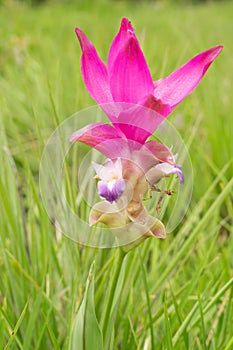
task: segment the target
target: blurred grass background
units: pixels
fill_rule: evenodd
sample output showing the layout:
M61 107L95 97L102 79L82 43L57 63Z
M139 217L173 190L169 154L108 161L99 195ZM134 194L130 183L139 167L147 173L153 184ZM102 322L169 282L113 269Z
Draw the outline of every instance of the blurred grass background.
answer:
M75 112L94 104L85 89L79 68L80 50L74 31L75 26L82 28L95 45L102 58L106 60L111 41L118 29L122 17L126 16L132 21L154 79L165 76L199 52L216 45L224 44L224 50L212 66L196 91L181 104L169 118L181 134L189 149L194 171L194 189L190 210L177 230L164 241L148 240L139 248L147 275L147 284L143 280L138 248L128 255L126 265L126 281L123 291L118 321L115 326L115 338L113 349L232 349L233 345L232 323L233 319L232 291L233 251L232 226L233 211L232 192L233 118L232 114L233 78L232 60L233 54L233 1L154 1L146 2L128 1L90 1L45 2L38 4L26 2L3 1L0 6L0 170L0 349L68 349L69 338L74 314L81 300L88 271L92 261L96 260L96 294L97 316L101 319L114 252L81 247L60 235L49 220L40 200L38 177L39 164L44 145L57 124ZM154 348L151 344L151 331L154 335ZM150 305L145 301L148 292L150 297Z

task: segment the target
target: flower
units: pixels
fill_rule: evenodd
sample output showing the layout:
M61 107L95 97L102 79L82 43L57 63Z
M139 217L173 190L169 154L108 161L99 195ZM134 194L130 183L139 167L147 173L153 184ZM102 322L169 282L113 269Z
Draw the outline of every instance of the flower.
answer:
M125 227L130 222L140 225L136 227L139 232L136 236L142 235L143 239L150 236L165 238L165 229L162 223L156 218L149 215L143 204L143 199L147 192L163 177L175 172L180 178L180 183L184 180L182 171L175 163L175 158L168 147L154 140L150 140L142 144L134 140L127 139L127 137L113 126L106 124L96 123L85 127L77 131L71 136L70 140L84 143L98 150L107 157L105 164L103 165L92 162L98 182L97 190L100 197L103 201L94 205L90 212L89 223L91 225L101 222L114 229ZM139 107L141 118L148 113L148 109L144 107ZM149 113L157 114L154 110Z
M96 102L101 105L115 102L137 104L154 110L159 113L154 120L149 122L149 131L151 135L164 118L188 95L193 91L200 81L210 65L222 50L222 46L217 46L201 53L179 68L167 77L156 81L153 81L147 64L131 23L128 19L123 18L121 24L120 29L113 41L108 56L108 62L107 67L99 57L94 46L79 28L75 29L78 38L82 49L81 68L84 81L87 89L89 93ZM141 118L136 119L132 113L121 113L117 116L109 110L106 110L107 115L116 128L121 129L121 123L130 125L132 119L135 126L144 129L146 121ZM135 139L133 135L135 130L125 126L122 131L126 134L127 137Z
M88 125L77 131L71 136L70 140L84 143L96 149L106 156L106 161L104 165L93 163L97 179L99 180L97 190L100 197L103 201L95 204L91 210L89 220L90 225L101 222L116 230L119 240L122 241L121 228L131 223L140 234L137 239L135 244L150 236L164 238L166 235L164 226L161 221L149 214L143 204L143 199L147 192L164 177L174 173L180 178L180 182L184 183L184 176L179 166L175 164L175 158L168 147L154 140L148 140L161 122L199 83L209 66L222 50L222 46L217 46L201 53L185 64L166 78L153 82L150 72L131 23L123 17L119 31L114 39L109 52L107 67L100 59L93 45L86 36L79 28L75 30L82 48L81 67L82 73L87 90L92 97L102 108L112 124L97 123Z
M122 177L122 166L121 159L119 158L114 162L110 159L107 160L104 166L98 164L92 161L92 163L97 175L97 179L98 178L102 180L98 182L98 193L101 198L106 200L111 203L118 200L123 193L125 189L125 181Z

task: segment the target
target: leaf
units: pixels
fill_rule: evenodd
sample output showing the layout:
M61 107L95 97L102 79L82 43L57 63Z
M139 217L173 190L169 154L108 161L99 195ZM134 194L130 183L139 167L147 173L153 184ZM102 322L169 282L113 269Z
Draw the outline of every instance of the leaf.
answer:
M165 294L164 306L164 310L165 328L166 334L165 338L166 342L166 348L169 350L170 350L174 349L172 340L172 336L171 325L170 318L168 313L166 297L166 292Z
M28 301L27 301L17 321L15 326L14 327L11 331L11 335L5 347L4 346L4 350L11 349L12 349L12 344L16 339L16 342L18 338L18 334L17 333L25 316L28 306ZM22 349L24 349L23 348L21 344L22 343L18 343L19 348ZM1 310L2 315L4 315L3 312L3 310Z
M5 334L4 335L5 327L5 323L3 318L0 318L0 348L3 349L4 336Z
M70 350L103 350L103 339L102 332L99 325L95 312L94 297L94 262L90 269L86 284L86 287L83 300L74 321L74 325L72 335L71 337Z
M107 328L104 327L102 328L106 330L106 334L104 331L105 340L104 338L104 345L106 349L114 349L110 347L112 343L113 345L114 335L114 328L116 320L116 317L119 310L119 306L121 299L121 295L124 283L126 266L123 261L126 253L121 248L118 253L118 259L116 263L115 261L116 266L116 270L118 270L118 272L115 271L115 276L114 274L113 279L115 279L116 284L112 281L114 285L113 291L114 291L110 310L108 314L108 319ZM111 288L111 290L113 286L112 284Z

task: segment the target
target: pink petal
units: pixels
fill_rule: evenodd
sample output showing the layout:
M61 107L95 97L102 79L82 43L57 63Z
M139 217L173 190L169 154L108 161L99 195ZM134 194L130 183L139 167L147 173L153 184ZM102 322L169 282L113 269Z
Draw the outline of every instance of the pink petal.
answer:
M139 101L139 104L153 110L158 113L157 114L156 119L156 123L153 123L153 129L152 133L154 132L157 127L167 115L171 113L171 107L167 104L164 103L159 99L152 95L149 95L141 101Z
M140 168L145 172L146 172L152 167L160 163L165 162L173 165L175 160L173 155L167 146L164 145L154 140L151 140L147 142L138 150L134 151L133 156L136 163L140 165Z
M170 105L172 109L176 107L185 97L191 93L198 84L203 76L210 65L219 54L223 48L222 46L218 46L205 51L198 55L182 66L177 70L167 77L156 82L155 81L155 85L154 96L159 99L165 104Z
M130 21L126 18L123 18L121 24L120 29L118 33L114 39L111 46L108 57L108 65L109 71L111 70L114 62L119 52L124 46L129 38L133 35L136 39L136 37L134 34L134 30L132 26Z
M107 103L112 101L112 96L110 90L108 75L107 69L105 65L99 57L94 46L80 29L76 27L75 31L79 40L81 47L82 51L81 64L82 73L86 87L89 93L94 100L98 103Z
M123 48L122 47L114 61L113 65L109 71L111 91L113 96L114 101L119 102L129 102L136 103L140 100L145 96L149 94L153 93L153 84L150 72L138 42L134 35L130 33L130 37L127 41Z
M173 165L175 161L174 157L172 153L169 148L165 145L161 143L154 140L149 140L151 141L146 142L144 147L146 147L154 156L156 158L160 161L158 162L165 162Z
M128 109L121 112L117 118L117 122L113 122L115 127L120 130L125 134L128 139L134 140L142 144L144 144L147 138L155 131L158 126L163 120L165 115L158 112L162 111L164 113L170 111L170 107L161 103L161 101L155 99L152 95L148 95L147 97L139 102L144 105L129 105Z
M96 124L91 124L86 126L83 128L78 130L70 137L70 141L72 142L77 141L82 142L92 147L94 147L98 144L105 141L111 139L118 138L120 137L117 131L111 126L107 124L95 123Z
M96 149L109 158L112 159L119 157L129 157L129 153L127 140L122 138L119 132L111 126L107 124L95 123L97 124L91 124L77 131L71 136L70 140L71 142L78 141L83 143L91 147Z
M115 127L123 132L127 138L127 139L135 141L141 144L145 144L144 143L149 136L152 135L148 131L136 126L130 124L120 123L114 123L114 125Z

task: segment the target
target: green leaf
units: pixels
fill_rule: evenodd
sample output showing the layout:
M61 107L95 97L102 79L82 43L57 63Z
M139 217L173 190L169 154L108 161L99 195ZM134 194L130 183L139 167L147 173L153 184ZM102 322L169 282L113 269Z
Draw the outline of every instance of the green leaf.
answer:
M170 318L168 313L166 297L166 293L165 292L164 309L165 327L166 335L165 340L166 338L166 348L169 350L170 350L174 349L172 340L172 336L171 325Z
M112 279L112 283L110 289L110 293L108 297L108 304L105 310L105 316L102 329L103 329L104 341L104 347L107 349L111 349L111 344L113 341L114 330L114 326L116 321L116 317L118 312L121 299L121 295L124 283L125 275L126 264L124 264L124 258L127 253L121 249L118 252L118 257L115 263L116 266L114 274Z
M5 324L4 319L2 318L0 318L0 348L3 349L4 336Z
M11 331L11 335L5 347L4 346L4 350L11 349L12 347L13 342L18 339L18 337L17 333L24 318L28 307L28 302L27 302L24 307L17 321L15 326ZM21 343L18 343L19 348L22 349L23 349ZM1 310L2 315L4 315L3 312L3 310Z
M102 332L99 325L95 312L94 297L94 262L91 266L87 280L86 287L83 300L75 319L74 324L73 330L71 338L70 350L103 350L103 339Z

